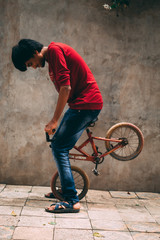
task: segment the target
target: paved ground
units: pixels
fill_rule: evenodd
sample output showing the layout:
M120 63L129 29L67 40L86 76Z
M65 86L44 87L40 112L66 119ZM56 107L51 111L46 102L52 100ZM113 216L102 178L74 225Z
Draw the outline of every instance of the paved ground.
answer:
M90 190L85 199L81 202L82 206L80 213L72 214L52 214L44 211L44 207L49 206L51 202L44 198L44 194L51 190L47 187L25 186L16 186L0 184L0 239L7 240L7 239L18 240L101 240L107 239L108 240L160 240L160 194L154 193L130 192L132 193L113 191L100 191Z

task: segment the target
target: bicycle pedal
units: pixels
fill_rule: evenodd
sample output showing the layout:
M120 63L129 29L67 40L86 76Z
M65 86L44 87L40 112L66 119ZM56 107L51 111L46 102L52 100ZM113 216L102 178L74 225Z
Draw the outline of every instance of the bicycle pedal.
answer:
M97 176L101 174L95 169L92 170L92 172Z

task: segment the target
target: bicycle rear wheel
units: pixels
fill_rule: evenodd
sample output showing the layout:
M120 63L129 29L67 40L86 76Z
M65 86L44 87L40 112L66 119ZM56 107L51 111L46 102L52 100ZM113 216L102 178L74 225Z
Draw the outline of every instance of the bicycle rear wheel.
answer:
M110 128L106 135L106 138L109 139L113 138L120 139L126 139L127 143L126 145L116 150L110 154L113 157L118 160L125 161L131 160L135 158L139 155L142 150L144 144L144 140L143 135L139 128L132 124L123 122L124 123L119 123ZM106 143L105 141L107 151L110 151L117 143L109 141L107 141Z
M75 184L75 187L77 191L79 199L80 200L85 196L88 190L89 186L89 180L87 174L81 169L75 166L71 166L71 168ZM58 172L58 170L53 176L51 180L51 188L53 193L56 198L62 201L64 200L63 197L61 188L61 184Z

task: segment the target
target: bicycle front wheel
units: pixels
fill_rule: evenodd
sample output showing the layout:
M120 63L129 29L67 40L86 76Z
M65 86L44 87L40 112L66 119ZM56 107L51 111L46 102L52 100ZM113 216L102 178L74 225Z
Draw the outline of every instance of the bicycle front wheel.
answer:
M130 123L128 123L122 122L124 123L119 123L110 128L106 135L106 138L109 139L125 139L127 142L127 144L114 151L110 154L111 156L118 160L125 161L131 160L135 158L139 155L142 150L144 144L144 140L143 135L139 128L136 126ZM105 141L107 151L109 151L114 148L115 145L117 145L117 143L109 141L107 141L106 143Z
M71 168L75 184L75 187L77 191L79 199L80 200L85 196L88 190L89 186L89 180L87 174L81 169L75 166L71 166ZM56 198L62 201L64 201L61 188L61 184L58 172L58 170L53 176L51 180L51 188L53 193Z

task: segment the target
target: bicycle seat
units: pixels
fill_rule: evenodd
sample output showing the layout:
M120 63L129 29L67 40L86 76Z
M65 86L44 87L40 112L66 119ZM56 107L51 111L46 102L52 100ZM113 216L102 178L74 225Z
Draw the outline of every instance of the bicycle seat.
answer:
M98 117L94 119L89 123L88 127L94 127L95 126L95 122L98 121Z

